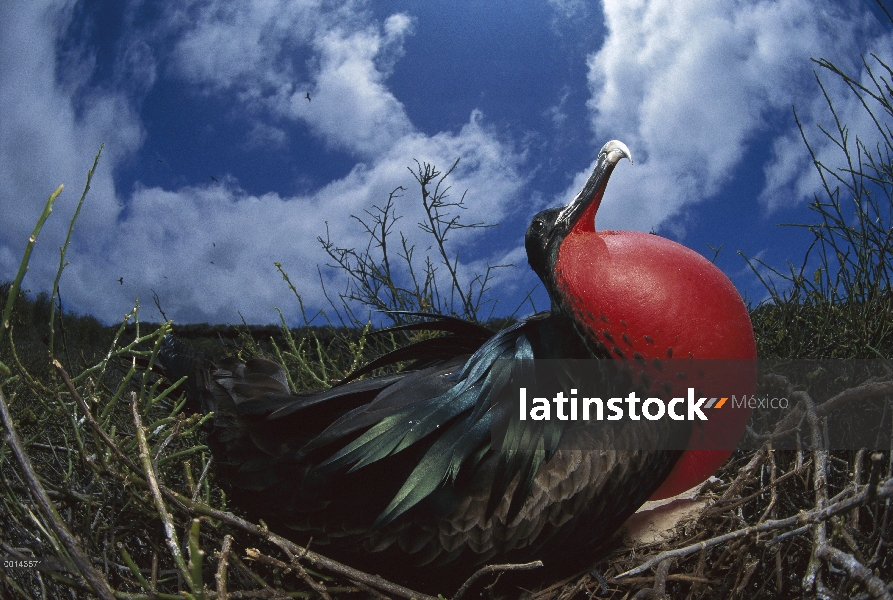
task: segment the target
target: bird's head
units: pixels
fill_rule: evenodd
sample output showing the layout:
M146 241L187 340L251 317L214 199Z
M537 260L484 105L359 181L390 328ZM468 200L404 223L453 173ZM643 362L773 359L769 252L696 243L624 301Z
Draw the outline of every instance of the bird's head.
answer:
M572 233L595 232L594 220L609 179L616 165L623 157L633 162L632 155L626 145L619 141L614 140L605 144L600 151L593 169L584 186L571 202L565 206L546 209L535 216L528 227L525 238L525 245L529 264L544 284L555 306L557 289L554 269L562 242Z

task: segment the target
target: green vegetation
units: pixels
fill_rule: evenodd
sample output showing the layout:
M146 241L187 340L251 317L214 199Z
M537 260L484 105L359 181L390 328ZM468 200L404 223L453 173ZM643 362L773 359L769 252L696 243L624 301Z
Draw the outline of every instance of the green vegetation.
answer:
M823 184L823 193L815 197L810 206L819 219L816 223L789 225L808 229L814 239L799 265L789 264L787 271L778 270L760 261L748 261L771 293L771 300L755 308L752 315L760 358L876 358L893 356L893 175L893 120L893 93L890 86L892 68L875 56L863 63L872 84L865 86L825 60L816 61L818 65L843 80L858 98L876 126L880 141L874 149L851 135L846 123L842 122L829 96L825 94L834 127L820 130L839 152L839 165L826 165L819 160L799 119L800 130ZM754 262L764 267L784 285L779 289L771 277L764 278Z

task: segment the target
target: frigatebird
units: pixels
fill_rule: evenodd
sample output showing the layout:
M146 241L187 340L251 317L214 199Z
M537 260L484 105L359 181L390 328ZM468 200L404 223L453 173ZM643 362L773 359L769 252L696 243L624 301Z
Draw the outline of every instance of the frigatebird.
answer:
M215 457L218 477L235 505L280 530L300 532L318 549L352 564L413 581L443 581L444 573L460 580L483 563L540 560L560 573L591 559L628 516L647 500L670 474L693 429L687 421L626 420L611 429L596 421L577 427L566 421L509 421L498 437L492 431L518 409L493 400L519 381L536 385L535 367L541 359L587 360L596 366L593 377L612 377L597 367L617 360L608 346L592 332L572 292L567 261L558 269L562 245L583 219L592 219L614 168L622 158L632 158L626 146L616 141L604 145L584 189L565 207L548 209L534 216L524 237L529 263L548 291L552 306L495 334L480 325L444 315L405 315L424 317L424 321L393 327L390 331L434 330L448 334L408 344L369 363L329 390L294 394L282 366L266 359L212 361L172 335L165 336L156 364L171 381L187 375L186 392L202 413L214 412L207 441ZM376 369L408 360L413 364L397 373L364 377ZM620 450L610 448L613 439L633 440Z

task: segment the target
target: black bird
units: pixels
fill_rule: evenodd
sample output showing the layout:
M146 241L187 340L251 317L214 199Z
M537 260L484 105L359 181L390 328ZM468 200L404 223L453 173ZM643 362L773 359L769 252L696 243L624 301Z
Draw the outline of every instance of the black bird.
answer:
M213 176L210 176L210 177L214 182L218 182L217 178Z
M119 278L119 281L118 279L120 285L123 285L123 276Z
M582 565L657 488L671 470L681 451L655 450L659 447L683 448L692 428L686 421L624 421L612 430L596 421L577 427L565 421L514 421L518 403L493 402L519 381L534 386L568 383L561 376L544 373L532 359L587 359L596 366L593 378L623 378L598 368L611 363L608 352L576 323L555 281L553 269L562 242L593 201L599 201L615 164L630 153L622 143L612 141L603 148L585 188L567 207L548 209L535 216L526 233L528 261L551 295L551 310L532 316L496 334L478 325L447 316L436 316L427 321L394 327L389 331L438 330L449 334L407 345L375 360L328 390L298 395L290 391L283 366L264 359L211 361L171 335L165 338L156 364L171 381L189 375L186 391L203 413L214 411L207 442L215 456L218 476L235 505L281 530L300 532L299 541L312 536L315 548L352 564L416 583L442 581L448 576L458 583L483 563L540 560L559 573ZM359 379L379 367L410 360L413 366L398 373ZM631 441L620 452L610 449L618 439Z
M307 92L305 96L308 102L312 101L311 100L311 98L309 92Z

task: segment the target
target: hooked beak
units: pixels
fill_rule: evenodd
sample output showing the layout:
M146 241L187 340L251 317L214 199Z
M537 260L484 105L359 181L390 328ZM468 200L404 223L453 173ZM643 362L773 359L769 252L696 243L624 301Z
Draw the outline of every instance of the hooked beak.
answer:
M587 181L581 190L569 204L562 209L557 218L554 232L563 238L573 229L580 231L594 231L594 218L600 204L610 176L618 162L623 158L627 158L633 163L632 154L625 144L615 139L606 143L600 151L594 168Z

